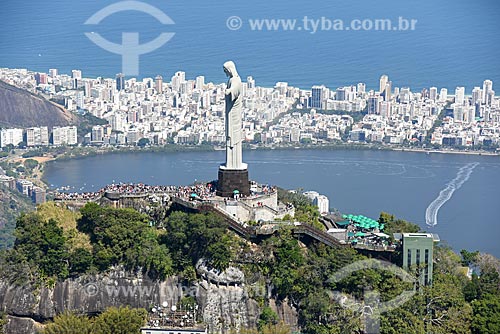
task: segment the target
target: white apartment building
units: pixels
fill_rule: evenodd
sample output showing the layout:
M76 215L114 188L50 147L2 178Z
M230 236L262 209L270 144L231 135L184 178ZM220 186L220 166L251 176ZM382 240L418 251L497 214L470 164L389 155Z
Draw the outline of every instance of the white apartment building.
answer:
M77 127L75 126L68 126L66 127L54 127L53 130L53 139L52 141L54 146L65 145L76 145L77 143Z
M26 142L28 147L39 146L48 146L49 144L49 136L48 127L32 127L34 128L30 128L26 129Z
M23 129L13 128L11 129L2 129L0 132L0 147L5 147L10 144L16 146L23 141Z

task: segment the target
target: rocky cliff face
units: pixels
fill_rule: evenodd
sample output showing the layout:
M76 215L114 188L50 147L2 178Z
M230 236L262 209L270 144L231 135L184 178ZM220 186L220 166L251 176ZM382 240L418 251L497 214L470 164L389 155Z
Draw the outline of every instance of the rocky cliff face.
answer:
M29 92L0 81L0 125L7 127L23 127L40 126L40 121L44 120L42 125L52 127L58 125L62 126L69 125L77 125L79 121L77 116L61 107L54 104L37 95L32 94Z
M255 327L261 310L257 301L251 298L249 294L250 287L246 287L241 280L221 279L215 275L210 276L205 273L201 273L202 279L197 283L190 286L183 286L175 276L161 282L153 281L148 278L135 275L131 276L124 272L118 270L108 274L76 279L69 279L58 283L52 288L41 288L37 289L27 286L15 286L0 280L0 310L8 314L8 323L6 327L6 334L35 334L43 322L49 320L59 313L69 310L91 315L100 313L108 307L128 305L150 309L152 305L167 301L171 305L184 296L195 296L202 311L203 320L208 327L210 333L228 333L235 328L238 332L242 328ZM293 327L296 327L297 321L296 311L286 305L276 305L273 301L271 304L282 319Z

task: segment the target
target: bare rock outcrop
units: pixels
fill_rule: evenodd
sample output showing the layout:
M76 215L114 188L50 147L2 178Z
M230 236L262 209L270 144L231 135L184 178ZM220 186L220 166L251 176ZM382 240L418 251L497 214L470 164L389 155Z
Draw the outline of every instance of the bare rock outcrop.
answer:
M132 307L149 309L153 306L166 301L171 305L187 295L195 297L202 311L203 320L208 327L210 333L226 333L243 328L255 327L261 311L258 302L253 298L255 291L250 294L251 286L246 286L244 275L238 268L232 268L218 274L201 265L197 269L201 279L196 283L186 286L182 284L176 276L171 277L164 281L155 281L137 274L131 274L117 269L109 273L66 280L56 283L53 288L14 285L0 280L0 311L6 313L9 321L6 327L6 334L35 334L42 324L58 314L67 310L90 315L99 314L108 307L128 305ZM296 312L288 306L278 305L275 309L280 316L293 327L296 327ZM262 294L269 294L264 289Z

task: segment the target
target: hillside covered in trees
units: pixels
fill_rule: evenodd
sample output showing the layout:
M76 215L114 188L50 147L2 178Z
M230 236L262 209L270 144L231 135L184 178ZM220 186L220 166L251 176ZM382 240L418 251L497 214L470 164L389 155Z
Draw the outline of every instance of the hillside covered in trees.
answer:
M459 256L446 246L439 246L435 249L433 286L413 286L391 272L372 269L358 271L338 282L332 282L331 277L347 265L367 258L351 248L333 248L312 241L298 240L289 229L283 229L267 238L249 241L230 232L220 218L212 214L190 214L172 211L165 220L155 226L149 217L131 209L117 209L88 204L78 212L72 212L48 202L36 212L20 215L15 232L16 239L14 247L1 253L0 272L2 279L18 285L33 284L49 287L62 280L105 272L117 267L159 281L175 275L183 282L194 282L201 279L195 268L202 258L212 270L221 272L230 267L236 267L244 272L249 284L266 287L269 296L258 295L250 296L258 302L260 314L257 328L242 329L240 333L290 333L290 329L272 309L270 299L277 303L285 303L296 310L301 333L311 334L344 333L364 333L363 309L346 308L330 296L332 291L346 292L361 301L366 288L378 291L382 301L390 301L404 291L418 289L412 298L401 306L380 315L380 332L417 334L430 333L496 334L500 332L500 262L492 256L463 250ZM109 309L96 318L83 314L65 313L48 322L44 333L73 333L63 328L82 328L80 333L123 333L103 326L111 321L121 322L120 312L130 313L127 333L138 333L138 329L144 323L145 311L138 309ZM379 217L391 232L416 231L419 227L384 213ZM296 203L301 220L308 216L316 224L317 216L306 203ZM469 279L464 273L464 265L473 268L475 273Z

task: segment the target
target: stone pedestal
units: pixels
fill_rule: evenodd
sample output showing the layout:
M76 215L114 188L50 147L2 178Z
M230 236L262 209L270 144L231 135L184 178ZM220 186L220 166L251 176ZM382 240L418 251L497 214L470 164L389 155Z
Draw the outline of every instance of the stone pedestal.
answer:
M241 196L246 196L250 195L250 184L248 174L248 169L243 169L235 170L231 169L219 168L218 175L218 182L216 194L223 197L233 197L234 190L238 190Z

